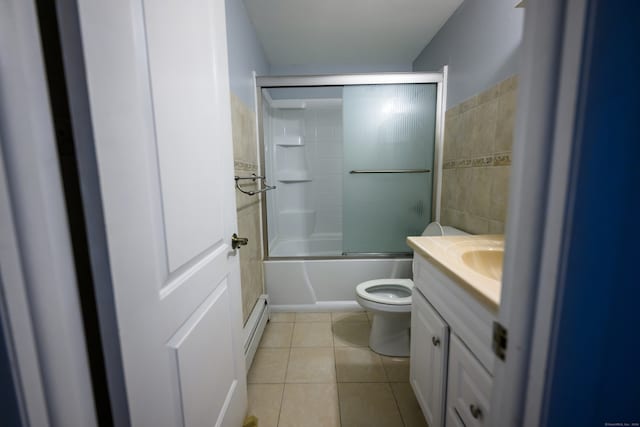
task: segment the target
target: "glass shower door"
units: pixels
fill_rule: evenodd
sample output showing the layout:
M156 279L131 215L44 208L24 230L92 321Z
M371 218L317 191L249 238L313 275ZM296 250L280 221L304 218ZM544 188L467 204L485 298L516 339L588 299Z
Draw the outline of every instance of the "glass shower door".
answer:
M343 92L343 148L344 152L343 171L343 253L349 255L407 253L412 252L406 244L406 236L420 235L431 219L433 164L434 153L437 91L437 84L399 84L395 85L377 85L345 86Z

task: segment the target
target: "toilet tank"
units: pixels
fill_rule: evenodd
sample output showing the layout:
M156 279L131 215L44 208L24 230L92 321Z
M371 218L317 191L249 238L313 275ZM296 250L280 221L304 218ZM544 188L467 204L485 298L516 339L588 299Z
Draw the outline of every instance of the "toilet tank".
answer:
M448 226L443 226L437 222L432 222L427 226L421 236L432 236L455 235L467 235L469 234L454 227Z

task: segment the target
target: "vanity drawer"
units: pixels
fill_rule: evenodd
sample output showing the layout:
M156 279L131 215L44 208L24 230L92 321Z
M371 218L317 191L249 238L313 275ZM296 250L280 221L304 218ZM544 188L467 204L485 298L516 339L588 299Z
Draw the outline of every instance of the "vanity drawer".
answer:
M465 346L457 336L451 333L450 342L447 396L447 426L459 426L461 421L464 426L471 427L484 426L488 425L488 420L491 392L492 378L482 365ZM458 420L455 415L459 416Z

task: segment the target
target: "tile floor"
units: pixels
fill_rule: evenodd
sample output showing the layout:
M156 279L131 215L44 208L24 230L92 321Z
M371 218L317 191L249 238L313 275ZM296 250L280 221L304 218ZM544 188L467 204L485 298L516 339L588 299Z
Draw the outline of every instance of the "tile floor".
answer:
M266 328L248 376L249 413L258 417L260 427L396 427L415 427L427 425L409 383L409 359L379 356L367 347L370 328L370 315L364 312L342 313L274 313Z

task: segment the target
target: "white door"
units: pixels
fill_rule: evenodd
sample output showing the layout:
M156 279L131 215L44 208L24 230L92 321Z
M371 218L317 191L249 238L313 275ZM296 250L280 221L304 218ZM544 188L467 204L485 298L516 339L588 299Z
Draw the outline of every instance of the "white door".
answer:
M78 2L79 15L93 129L106 226L110 266L131 423L135 426L241 426L246 406L246 384L241 342L241 317L238 255L230 248L230 237L236 229L224 0L111 0L105 1Z

